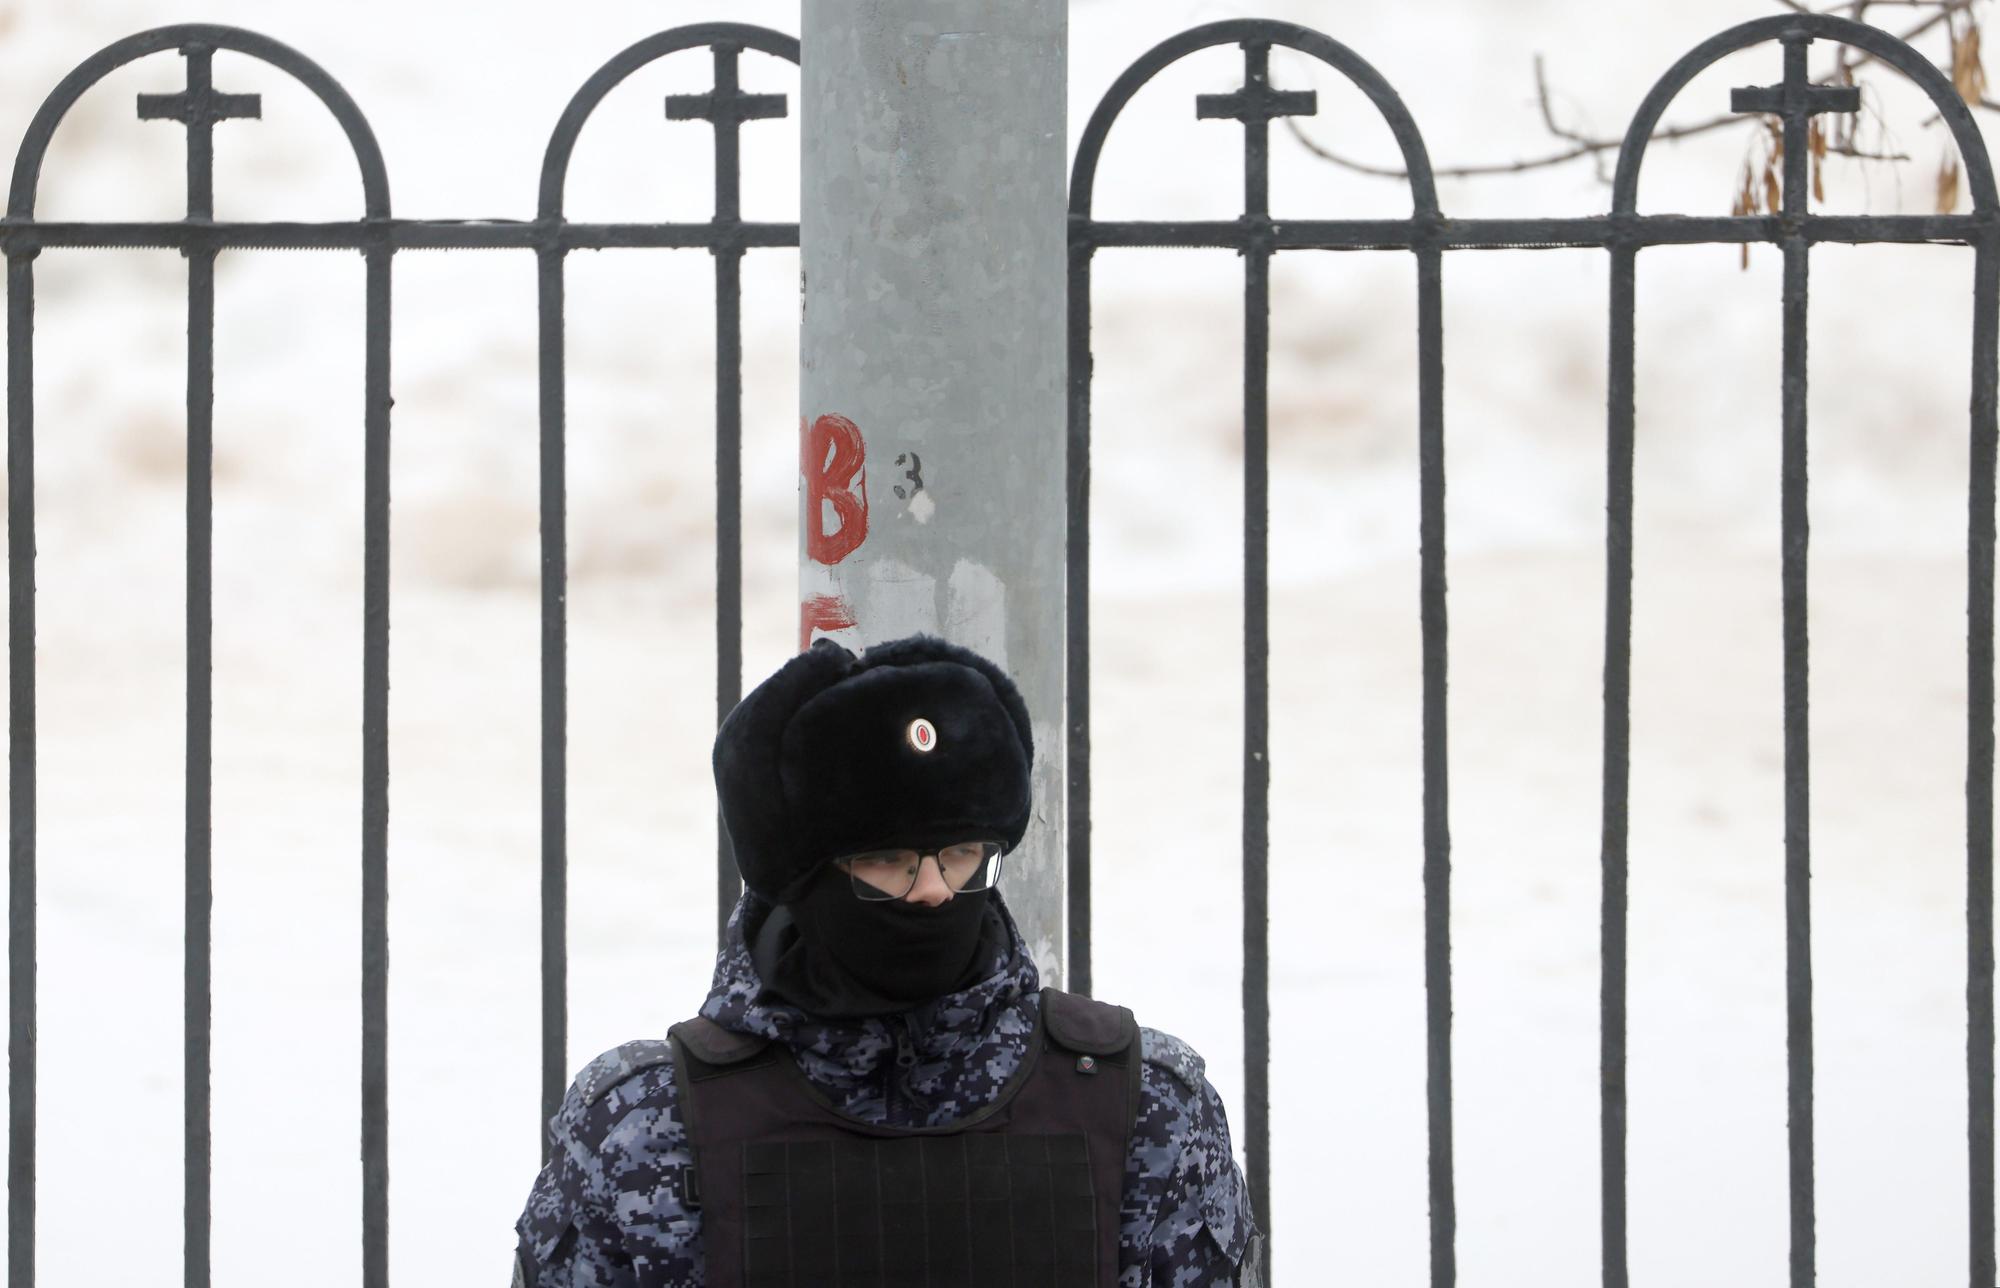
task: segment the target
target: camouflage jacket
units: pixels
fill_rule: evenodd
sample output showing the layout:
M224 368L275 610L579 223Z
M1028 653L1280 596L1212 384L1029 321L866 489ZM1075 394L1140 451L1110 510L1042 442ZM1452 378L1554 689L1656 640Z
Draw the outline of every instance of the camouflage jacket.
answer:
M704 1282L700 1211L686 1202L692 1162L680 1121L671 1059L661 1041L639 1041L600 1055L579 1074L549 1127L553 1156L536 1179L518 1223L516 1284L535 1288L699 1288ZM1035 1035L1039 998L1038 971L1002 904L1011 949L992 974L965 990L893 1017L829 1021L765 998L745 940L769 909L747 894L732 916L703 1014L728 1029L765 1037L786 1046L802 1071L844 1112L867 1121L913 1127L949 1124L990 1101L1018 1067ZM1201 1057L1176 1037L1143 1028L1142 1104L1127 1156L1120 1243L1120 1288L1169 1288L1245 1284L1255 1279L1257 1234L1243 1177L1232 1158L1224 1107L1204 1076Z

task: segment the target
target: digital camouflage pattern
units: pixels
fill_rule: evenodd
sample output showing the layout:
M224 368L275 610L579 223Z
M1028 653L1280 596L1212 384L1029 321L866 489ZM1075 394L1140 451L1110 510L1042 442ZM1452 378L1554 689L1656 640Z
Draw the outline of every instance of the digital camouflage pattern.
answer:
M554 1156L536 1179L519 1222L516 1283L534 1288L699 1288L704 1283L700 1212L687 1201L693 1163L679 1115L669 1043L644 1039L602 1054L580 1073L549 1126ZM892 1017L827 1021L765 998L747 943L770 908L747 893L731 917L710 993L700 1012L725 1028L782 1042L804 1072L843 1112L866 1121L911 1127L948 1125L990 1101L1019 1067L1035 1034L1039 1001L1038 971L998 897L1010 948L988 976L965 990ZM1251 1283L1257 1235L1243 1178L1233 1160L1224 1110L1193 1049L1170 1035L1143 1028L1143 1097L1127 1160L1120 1246L1120 1288L1190 1288Z

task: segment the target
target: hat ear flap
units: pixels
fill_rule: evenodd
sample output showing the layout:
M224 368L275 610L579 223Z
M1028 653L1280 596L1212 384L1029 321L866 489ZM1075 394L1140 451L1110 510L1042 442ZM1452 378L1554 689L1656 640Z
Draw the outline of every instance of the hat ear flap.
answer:
M712 764L724 829L745 885L770 900L799 876L789 849L800 832L784 794L779 757L785 727L805 702L852 674L859 664L853 654L833 640L823 638L792 659L740 701L722 723L714 743Z

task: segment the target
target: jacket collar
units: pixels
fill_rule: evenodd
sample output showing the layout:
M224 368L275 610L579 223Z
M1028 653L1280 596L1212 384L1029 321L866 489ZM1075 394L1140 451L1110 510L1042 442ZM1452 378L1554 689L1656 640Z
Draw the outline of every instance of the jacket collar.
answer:
M964 989L893 1015L836 1019L817 1017L766 992L749 947L773 907L747 891L731 915L702 1014L727 1029L768 1039L787 1048L806 1076L850 1112L872 1120L927 1119L942 1096L957 1101L967 1093L966 1069L1016 1067L1034 1031L1039 974L1015 923L996 890L992 902L1004 926L1005 947L990 972Z

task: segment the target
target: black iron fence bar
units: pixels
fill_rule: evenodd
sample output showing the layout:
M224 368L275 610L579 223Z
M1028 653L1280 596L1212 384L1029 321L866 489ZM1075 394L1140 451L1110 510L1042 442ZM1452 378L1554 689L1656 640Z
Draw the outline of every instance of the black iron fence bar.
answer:
M1070 208L1071 336L1068 577L1069 655L1071 969L1088 980L1089 845L1088 524L1090 433L1089 291L1091 254L1105 245L1214 245L1235 247L1245 258L1245 522L1244 975L1246 1119L1244 1145L1251 1196L1266 1234L1266 1272L1273 1221L1269 1175L1268 746L1268 461L1266 430L1270 260L1302 227L1323 232L1334 224L1271 219L1268 214L1268 121L1277 116L1313 112L1312 94L1276 90L1269 84L1268 53L1273 44L1297 49L1332 65L1367 94L1390 125L1413 180L1414 219L1348 224L1422 250L1419 257L1422 610L1424 659L1426 980L1432 1280L1447 1285L1455 1278L1455 1200L1451 1161L1449 877L1445 739L1445 636L1440 218L1428 159L1417 129L1392 88L1363 59L1319 33L1290 24L1241 20L1208 24L1172 38L1142 56L1115 82L1085 127L1074 166ZM1197 117L1239 119L1245 124L1245 214L1237 220L1208 223L1098 223L1090 216L1096 167L1111 124L1138 89L1169 64L1199 49L1234 43L1245 49L1245 86L1235 94L1198 96Z
M1784 238L1781 381L1781 528L1787 950L1787 1026L1792 1276L1795 1288L1811 1288L1816 1276L1812 986L1810 916L1810 814L1808 596L1809 525L1807 503L1807 312L1809 297L1809 246L1793 225ZM1794 27L1783 34L1784 84L1779 90L1737 90L1732 99L1745 110L1778 108L1782 120L1784 156L1783 213L1795 218L1806 211L1809 115L1820 110L1858 111L1858 88L1820 89L1834 101L1816 104L1807 68L1809 35Z
M741 438L742 424L741 247L714 251L717 380L715 457L716 465L716 698L718 726L741 697ZM727 922L742 890L729 839L718 817L716 843L715 924L718 947L724 941Z
M1243 563L1242 976L1247 1168L1252 1194L1260 1204L1269 1191L1269 838L1268 381L1271 249L1255 243L1245 250L1243 391ZM1269 86L1269 41L1253 39L1242 42L1245 66L1244 87L1235 94L1198 96L1197 117L1240 119L1244 130L1244 209L1251 218L1266 216L1269 202L1269 124L1273 116L1315 110L1311 95L1284 98ZM1265 1260L1270 1254L1268 1220Z
M213 358L215 249L190 247L185 253L188 272L186 406L186 680L184 826L184 1282L191 1288L208 1284L211 1272L212 874L212 564ZM142 119L176 119L187 128L187 218L208 220L213 214L213 126L227 116L257 116L257 96L216 94L212 81L213 46L192 42L182 46L188 88L178 95L140 94L137 112Z
M580 131L605 95L637 70L673 52L708 46L713 52L716 80L711 94L670 96L663 106L668 119L703 119L715 127L715 216L703 226L603 226L616 237L675 234L649 244L708 247L715 256L717 337L717 564L718 720L740 694L741 370L740 269L742 252L750 245L797 245L797 225L744 225L740 219L740 169L737 132L743 122L782 114L781 96L743 94L738 79L737 57L747 49L797 63L798 39L762 28L732 23L707 23L678 28L642 39L611 58L581 86L563 111L545 152L534 225L471 225L481 233L533 229L536 235L524 243L538 249L541 409L542 671L542 1123L558 1110L567 1081L566 982L566 753L567 703L563 263L567 252L582 245L565 237L562 208L567 169ZM717 943L739 885L725 835L718 824ZM451 236L468 225L432 228ZM552 1143L543 1137L543 1158L548 1159Z
M780 248L797 246L797 224L744 222L728 228L710 224L603 224L536 221L391 220L314 223L231 223L41 222L0 219L0 253L24 253L44 248L365 250L379 245L398 250L502 249L571 250L674 248Z
M1447 627L1441 251L1434 247L1418 251L1419 313L1420 612L1422 661L1425 964L1427 1027L1429 1181L1432 1284L1448 1287L1456 1282L1455 1239L1456 1227L1451 1028L1452 1004L1447 729Z
M1794 1288L1812 1288L1816 1275L1814 1144L1814 1085L1810 902L1810 814L1808 596L1809 519L1807 505L1807 329L1809 246L1794 229L1783 240L1781 512L1782 603L1787 955L1787 1028L1792 1275ZM1793 217L1803 213L1807 199L1808 117L1803 91L1810 84L1806 64L1808 37L1794 29L1783 36L1786 99L1798 99L1783 112L1784 174L1783 211Z
M1604 1288L1628 1288L1627 1189L1627 954L1629 767L1633 532L1635 309L1636 245L1620 244L1611 250L1609 341L1607 392L1607 537L1601 848L1600 1113L1601 1253Z
M1779 216L1607 216L1556 219L1422 219L1332 220L1283 219L1211 221L1072 221L1072 242L1091 248L1242 248L1262 241L1276 250L1409 250L1433 246L1446 250L1602 248L1620 246L1779 242L1786 236ZM1906 243L1975 244L1993 224L1993 217L1983 212L1963 215L1804 216L1798 225L1807 243Z
M717 501L716 562L717 722L725 718L741 696L741 436L742 414L741 349L741 267L744 249L739 241L711 246L714 265L717 357L715 450ZM735 224L740 218L740 126L749 120L783 118L787 107L783 95L749 95L741 92L738 64L743 45L731 39L713 41L714 89L710 94L672 96L665 107L670 119L706 119L714 125L715 145L713 222L720 228ZM719 946L741 888L728 837L717 820L716 936Z
M35 633L34 554L33 347L16 339L31 334L34 308L32 251L8 254L8 512L10 708L9 1019L8 1288L33 1288L35 1268L36 1043L36 694L33 655Z
M710 224L611 224L401 219L320 223L233 223L41 222L0 219L0 253L27 253L46 248L363 250L381 244L397 250L735 248L789 248L797 246L797 224L743 222L730 229ZM1594 216L1558 219L1379 220L1081 221L1072 225L1071 243L1086 248L1238 248L1262 240L1276 250L1407 250L1433 244L1444 250L1606 248L1621 245L1777 243L1785 236L1777 216ZM1805 216L1800 227L1808 244L1927 243L1973 246L1995 220L1978 212L1948 215Z
M189 1288L208 1284L210 1268L211 1038L212 894L211 833L212 789L212 455L214 287L215 254L198 250L189 255L186 492L186 652L184 908L184 1271Z
M2000 241L1988 236L1976 250L1973 329L1973 369L1969 454L1971 486L1968 519L1968 582L1967 953L1970 1284L1996 1283L1994 1232L1994 933L1993 928L1994 600L1996 432L1996 380L2000 378Z
M541 711L543 737L541 759L541 978L542 1066L540 1123L549 1123L560 1105L567 1077L566 901L567 699L566 676L566 497L564 323L564 278L561 252L546 250L537 255L540 469ZM545 1134L541 1142L544 1164L552 1157L553 1141Z
M1244 299L1244 493L1242 873L1242 980L1246 1130L1245 1157L1252 1194L1262 1210L1269 1191L1269 831L1268 374L1271 253L1257 248L1246 256ZM1267 1256L1270 1221L1266 1218Z
M1246 1157L1255 1194L1269 1193L1269 842L1268 379L1271 247L1258 243L1245 251L1244 695L1243 846L1243 1003L1245 1019ZM1316 112L1315 94L1278 92L1269 83L1269 42L1244 41L1245 84L1236 94L1198 96L1196 117L1232 117L1242 120L1245 132L1245 214L1252 220L1269 216L1269 121L1278 116Z
M363 736L362 1117L364 1286L387 1288L389 1203L387 1038L389 943L386 903L388 894L390 530L392 252L384 246L365 251L364 451L364 581Z
M1073 218L1068 253L1067 343L1068 416L1066 454L1066 614L1065 701L1067 800L1066 805L1067 987L1088 996L1092 993L1091 932L1091 791L1089 713L1091 709L1090 660L1090 467L1091 385L1094 362L1091 346L1091 247L1075 235L1078 226L1088 227L1087 214L1081 226ZM1081 188L1078 184L1072 186L1072 203Z

